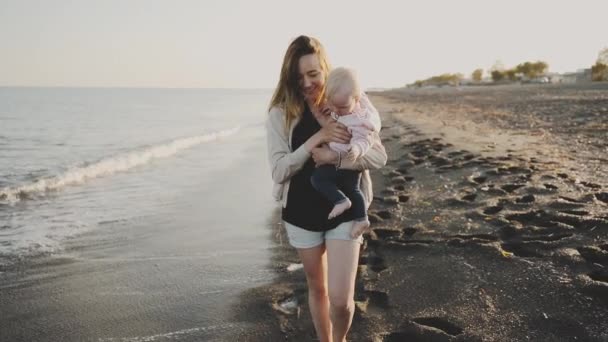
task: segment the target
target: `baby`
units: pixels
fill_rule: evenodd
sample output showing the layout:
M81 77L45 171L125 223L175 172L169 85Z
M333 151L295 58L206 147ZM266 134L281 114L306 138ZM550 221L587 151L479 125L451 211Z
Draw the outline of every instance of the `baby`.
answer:
M347 158L354 160L362 156L371 148L373 132L379 132L379 117L366 95L362 93L354 71L344 68L334 68L329 75L326 84L326 98L331 112L331 118L345 125L352 136L350 144L329 143L329 148L339 153L341 158ZM332 165L322 165L315 169L311 178L312 186L335 205L327 218L331 219L340 215L345 211L352 207L355 222L351 234L354 238L370 226L367 215L364 198L359 187L362 171L338 169Z

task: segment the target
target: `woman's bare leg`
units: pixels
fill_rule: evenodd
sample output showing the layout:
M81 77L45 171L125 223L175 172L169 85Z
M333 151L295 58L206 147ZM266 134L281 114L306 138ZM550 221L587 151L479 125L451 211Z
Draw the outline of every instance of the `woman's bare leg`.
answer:
M354 312L354 289L359 257L360 245L357 241L341 240L331 240L326 240L328 267L328 286L330 306L330 317L332 325L333 342L345 342L348 331L351 325Z
M329 303L327 287L327 255L325 252L325 244L319 246L302 249L297 249L299 255L305 272L308 286L308 298L310 310L312 318L318 338L322 342L331 342L331 325L329 317Z

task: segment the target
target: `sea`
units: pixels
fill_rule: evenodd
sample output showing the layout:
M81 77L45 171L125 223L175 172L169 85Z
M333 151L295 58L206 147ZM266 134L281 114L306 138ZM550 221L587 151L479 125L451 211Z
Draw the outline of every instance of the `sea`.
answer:
M268 164L264 124L272 91L265 89L53 88L3 87L0 91L0 341L109 341L222 340L226 330L248 329L247 323L234 320L232 312L243 291L273 281L274 274L271 262L277 207L271 196L272 183Z

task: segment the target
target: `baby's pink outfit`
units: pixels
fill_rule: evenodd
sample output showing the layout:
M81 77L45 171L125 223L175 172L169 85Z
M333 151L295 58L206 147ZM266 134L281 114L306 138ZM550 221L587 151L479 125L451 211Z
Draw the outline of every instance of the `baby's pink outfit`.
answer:
M349 144L345 144L330 142L329 146L333 151L347 153L351 150L351 146L357 145L361 152L360 156L364 155L370 148L373 142L373 132L379 132L380 129L379 124L380 122L378 113L364 93L360 96L359 104L351 114L339 116L332 112L332 117L341 123L345 125L352 136L351 140Z

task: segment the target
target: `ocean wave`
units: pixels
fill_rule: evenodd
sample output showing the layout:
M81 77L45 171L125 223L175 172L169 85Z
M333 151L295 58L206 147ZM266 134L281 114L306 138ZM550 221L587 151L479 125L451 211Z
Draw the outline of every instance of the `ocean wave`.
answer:
M51 191L57 190L70 185L82 184L92 179L111 175L116 173L123 172L148 163L153 160L170 157L185 149L191 148L200 144L212 141L235 134L239 131L239 127L233 128L196 136L176 139L167 143L149 147L144 149L109 157L93 163L68 170L62 174L52 177L38 179L30 183L19 186L0 188L0 203L4 202L12 204Z

